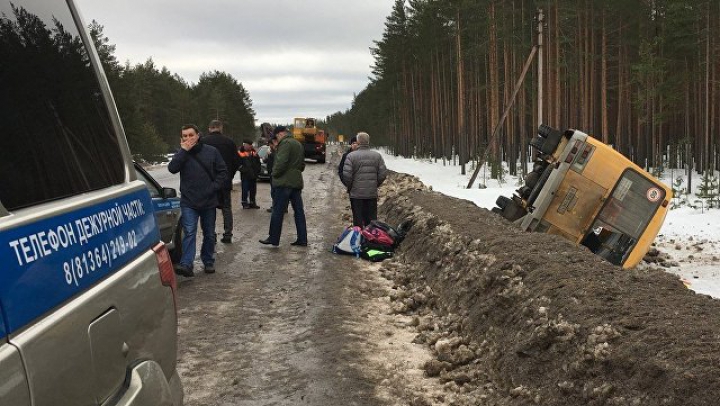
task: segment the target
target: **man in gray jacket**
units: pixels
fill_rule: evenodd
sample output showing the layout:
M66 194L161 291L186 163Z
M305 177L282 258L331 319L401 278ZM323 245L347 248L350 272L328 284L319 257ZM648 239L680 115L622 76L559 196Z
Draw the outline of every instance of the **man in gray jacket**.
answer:
M387 170L383 159L379 152L369 149L369 135L363 131L356 135L358 148L346 157L342 174L342 181L349 191L353 216L353 225L363 227L367 225L373 220L377 220L378 187L385 181Z

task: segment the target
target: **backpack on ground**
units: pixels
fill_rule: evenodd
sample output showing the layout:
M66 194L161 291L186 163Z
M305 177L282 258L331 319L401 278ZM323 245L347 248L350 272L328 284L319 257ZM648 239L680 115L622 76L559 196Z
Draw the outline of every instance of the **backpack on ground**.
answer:
M393 252L396 246L395 239L391 237L389 233L382 228L379 227L373 222L362 229L363 243L363 247L367 249L375 249L380 251Z
M374 248L383 251L394 251L404 239L410 227L409 221L406 221L396 228L384 222L376 220L372 220L363 230L363 235L366 245L370 248Z
M399 226L395 227L383 222L376 220L372 220L370 226L382 229L392 238L396 247L403 241L405 237L411 226L410 220L403 221Z
M373 226L371 227L379 228L387 232L394 240L398 238L399 236L399 232L392 226L384 222L377 220L371 220L370 225L369 223L368 227Z
M357 226L350 226L345 229L339 237L337 241L333 246L332 252L334 253L351 255L360 256L362 249L362 229Z

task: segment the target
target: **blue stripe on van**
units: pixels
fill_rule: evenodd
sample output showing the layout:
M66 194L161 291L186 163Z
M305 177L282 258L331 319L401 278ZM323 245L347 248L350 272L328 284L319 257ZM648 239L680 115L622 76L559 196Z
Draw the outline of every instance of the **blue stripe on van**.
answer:
M160 211L167 210L176 209L180 208L180 198L168 198L166 199L153 199L153 206L155 211Z
M5 317L5 333L10 334L71 298L86 290L105 277L113 273L153 246L160 238L153 212L153 208L147 189L142 189L119 198L0 232L0 301Z

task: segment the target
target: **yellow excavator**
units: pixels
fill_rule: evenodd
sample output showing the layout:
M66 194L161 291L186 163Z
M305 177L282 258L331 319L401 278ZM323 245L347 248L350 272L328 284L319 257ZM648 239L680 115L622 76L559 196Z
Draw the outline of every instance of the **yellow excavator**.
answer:
M316 120L313 118L295 117L292 133L294 138L304 145L305 158L313 159L320 163L325 163L326 159L326 135L324 130L318 129L316 125Z

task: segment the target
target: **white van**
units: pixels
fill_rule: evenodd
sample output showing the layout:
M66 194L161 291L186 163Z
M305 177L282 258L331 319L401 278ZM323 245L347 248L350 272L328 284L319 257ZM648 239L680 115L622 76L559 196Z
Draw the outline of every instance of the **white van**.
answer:
M0 406L82 406L87 405L178 406L183 404L182 386L176 369L177 321L175 298L176 283L171 260L159 234L148 189L136 176L127 144L108 85L92 43L72 0L0 0L0 121L3 130L0 139Z

